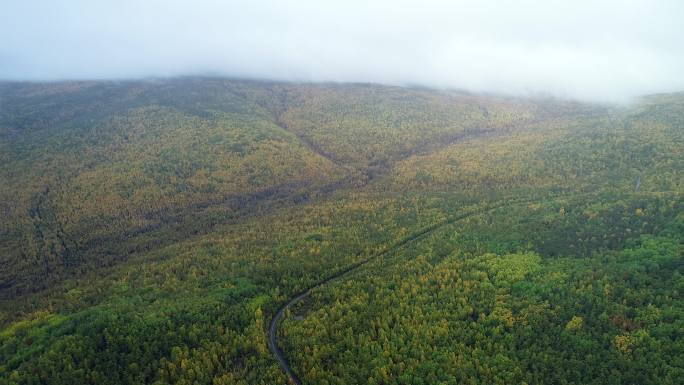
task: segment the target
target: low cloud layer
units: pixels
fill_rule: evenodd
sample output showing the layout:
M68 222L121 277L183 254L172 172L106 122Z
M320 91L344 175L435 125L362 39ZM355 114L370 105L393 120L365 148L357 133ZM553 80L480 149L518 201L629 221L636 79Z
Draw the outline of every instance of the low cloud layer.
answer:
M684 14L684 2L650 0L561 1L545 0L415 1L393 0L298 1L258 0L209 1L137 0L100 1L96 0L27 0L4 3L0 19L0 80L112 79L185 75L213 75L303 81L351 81L466 89L472 91L516 94L539 93L585 100L619 102L643 94L684 90L684 29L681 25Z

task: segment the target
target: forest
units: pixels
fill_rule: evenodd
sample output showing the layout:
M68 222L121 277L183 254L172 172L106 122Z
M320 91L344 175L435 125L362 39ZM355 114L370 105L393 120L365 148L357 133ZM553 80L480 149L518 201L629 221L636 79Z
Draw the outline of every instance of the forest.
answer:
M0 384L293 384L269 348L269 325L277 311L300 293L309 293L287 308L277 326L277 342L299 382L309 384L682 384L684 363L684 93L652 95L618 107L548 98L512 97L370 84L292 83L191 77L160 80L33 83L0 82Z

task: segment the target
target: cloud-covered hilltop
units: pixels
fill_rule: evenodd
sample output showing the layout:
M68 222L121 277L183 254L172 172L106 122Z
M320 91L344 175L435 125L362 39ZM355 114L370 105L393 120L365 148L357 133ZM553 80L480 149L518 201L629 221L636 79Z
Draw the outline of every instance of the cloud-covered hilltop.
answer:
M0 15L0 80L102 79L205 74L298 81L355 81L405 85L414 84L440 88L459 88L474 91L518 94L537 93L596 101L622 102L637 95L683 89L684 37L680 23L684 5L681 1L589 1L408 1L400 0L319 2L315 1L282 2L274 0L250 1L137 1L127 0L104 3L80 0L30 0L5 4Z

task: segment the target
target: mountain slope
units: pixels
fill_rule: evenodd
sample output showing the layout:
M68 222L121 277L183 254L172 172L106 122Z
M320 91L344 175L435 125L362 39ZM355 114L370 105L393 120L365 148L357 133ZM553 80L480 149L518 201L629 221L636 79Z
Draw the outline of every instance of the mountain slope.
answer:
M288 381L267 348L266 327L276 308L307 287L418 234L426 235L359 268L351 277L322 286L286 314L279 329L281 346L304 383L559 383L676 383L684 368L682 290L684 97L680 94L650 96L625 109L553 100L520 99L372 85L298 84L187 78L142 82L92 82L0 85L0 242L0 298L0 383L136 383L263 384Z
M507 100L487 100L485 105L476 97L376 86L327 86L278 84L193 78L154 82L23 84L5 84L1 89L0 132L3 157L1 201L8 218L1 226L3 258L14 268L0 277L1 293L11 295L47 287L55 281L87 269L96 269L120 262L128 254L156 246L140 236L155 230L165 234L152 235L153 240L187 238L186 228L204 232L214 223L232 221L256 202L306 199L311 192L328 192L344 185L366 184L368 177L387 170L392 163L415 152L439 147L464 136L513 126L530 118L534 105Z

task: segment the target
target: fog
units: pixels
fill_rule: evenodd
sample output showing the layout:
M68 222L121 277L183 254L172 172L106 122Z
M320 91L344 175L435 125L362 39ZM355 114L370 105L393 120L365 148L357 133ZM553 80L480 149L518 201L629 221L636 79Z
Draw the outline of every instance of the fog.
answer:
M75 0L17 1L3 0L0 15L0 80L114 79L187 75L209 75L301 81L369 82L462 89L470 91L515 94L543 94L601 102L624 102L637 95L684 90L684 1L577 0L571 1L528 0L516 1L404 1L400 0L272 1Z

